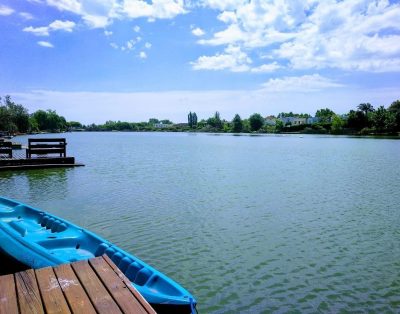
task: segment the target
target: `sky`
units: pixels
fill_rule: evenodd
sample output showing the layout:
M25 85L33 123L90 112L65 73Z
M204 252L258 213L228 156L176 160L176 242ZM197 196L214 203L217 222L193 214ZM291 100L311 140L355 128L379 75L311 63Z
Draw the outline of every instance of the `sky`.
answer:
M31 112L40 109L53 109L70 121L79 121L83 123L103 123L108 120L135 121L146 121L150 118L169 119L175 122L185 122L189 111L195 111L199 119L206 119L218 110L223 118L230 121L237 112L243 119L256 112L266 116L290 111L314 115L317 109L328 107L341 115L361 103L369 102L374 106L388 106L395 100L400 99L400 1L368 0L147 0L0 0L0 95L11 95L13 100L24 105Z

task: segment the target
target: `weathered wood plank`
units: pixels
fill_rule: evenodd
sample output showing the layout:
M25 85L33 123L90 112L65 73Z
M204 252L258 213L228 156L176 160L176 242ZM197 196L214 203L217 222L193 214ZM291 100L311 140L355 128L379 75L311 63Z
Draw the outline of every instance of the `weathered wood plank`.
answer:
M127 286L119 277L114 271L108 263L101 257L98 257L93 259L89 260L90 265L91 265L97 274L112 296L124 313L148 313L145 308L143 308L141 304L131 292Z
M12 274L8 275L0 276L0 313L14 314L18 313L18 305L17 301L15 284L14 280L14 276Z
M46 267L35 271L39 287L42 297L45 309L47 314L60 313L71 313L60 286L52 268L50 267Z
M140 303L146 310L148 313L152 313L156 314L156 312L137 290L133 287L130 281L121 271L112 261L107 255L103 255L104 260L106 261L118 276L126 285L131 292Z
M34 271L31 269L25 271L16 273L15 278L17 288L19 308L22 313L33 313L35 314L44 313L41 298Z
M69 264L64 264L53 268L61 288L64 293L65 297L72 312L77 313L94 314L96 312L89 298L84 290L74 272Z
M72 267L77 275L77 276L84 287L88 295L94 306L99 313L122 313L120 309L108 292L87 261L86 260L73 263Z

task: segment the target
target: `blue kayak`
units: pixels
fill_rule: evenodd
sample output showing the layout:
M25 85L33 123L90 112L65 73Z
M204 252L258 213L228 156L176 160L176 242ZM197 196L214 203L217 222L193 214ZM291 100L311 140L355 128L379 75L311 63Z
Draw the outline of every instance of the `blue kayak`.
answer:
M136 257L129 254L113 244L90 232L62 219L40 210L31 207L16 201L0 197L0 247L3 252L31 268L39 268L88 259L106 254L130 280L132 284L155 309L158 313L191 313L195 310L196 300L189 292L165 275L145 263Z

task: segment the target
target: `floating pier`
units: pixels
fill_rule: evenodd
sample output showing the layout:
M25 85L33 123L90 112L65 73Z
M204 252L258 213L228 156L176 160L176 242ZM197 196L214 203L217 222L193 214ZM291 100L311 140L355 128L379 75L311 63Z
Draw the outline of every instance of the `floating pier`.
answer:
M108 256L104 255L92 259L33 270L31 269L13 274L0 276L0 313L82 313L86 314L95 313L110 313L157 314L154 310L133 286L129 280L111 260Z
M70 167L83 166L83 164L75 163L75 157L67 157L66 152L66 143L65 138L30 138L25 153L19 152L15 152L12 147L12 143L5 141L0 142L0 170L36 169L41 168Z

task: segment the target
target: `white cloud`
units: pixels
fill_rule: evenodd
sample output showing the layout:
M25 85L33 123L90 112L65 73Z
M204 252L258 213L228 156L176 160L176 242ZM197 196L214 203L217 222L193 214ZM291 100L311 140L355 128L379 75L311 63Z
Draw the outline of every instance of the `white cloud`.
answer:
M0 16L7 16L13 14L15 12L14 9L13 9L9 7L4 5L0 5Z
M147 57L147 56L146 52L142 51L139 53L139 58L144 59L148 58Z
M25 32L29 32L37 36L49 36L49 28L47 27L37 27L35 28L31 26L27 27L26 27L22 30Z
M110 46L115 49L119 49L119 47L116 43L112 42L111 44L110 42Z
M321 76L318 74L314 74L312 75L307 75L296 77L286 77L273 79L269 79L266 83L263 84L263 90L270 92L314 92L326 89L332 88L343 87L343 85L336 82L328 78Z
M150 3L142 0L125 0L122 5L122 12L131 18L146 17L152 19L169 19L173 18L178 15L188 13L184 7L184 0L154 0Z
M112 35L114 33L111 31L105 30L104 33L104 35L108 37Z
M140 27L136 25L136 26L133 27L134 32L138 33L139 31L140 33Z
M290 67L296 69L306 69L337 68L347 70L354 70L380 72L400 71L400 4L386 0L367 0L347 1L331 0L327 1L313 0L292 0L288 1L278 0L265 1L203 0L202 5L221 11L217 18L227 24L225 29L217 31L208 38L201 39L197 42L204 45L224 46L235 45L248 50L262 49L276 60L283 60Z
M191 63L194 70L229 70L233 72L244 72L249 70L251 68L249 66L252 62L245 52L241 51L240 47L236 46L230 45L225 50L223 54L217 54L213 56L203 56L199 57L196 61Z
M205 33L201 28L197 27L198 28L194 28L192 31L192 34L199 37L204 35Z
M62 30L68 32L72 32L72 31L76 24L72 21L67 21L69 20L63 21L60 20L56 20L49 25L49 30L53 31Z
M213 9L217 9L222 11L235 9L243 5L248 1L245 0L202 0L201 2L203 6L208 7Z
M148 42L146 42L144 46L145 46L146 49L150 49L152 46L152 44Z
M280 65L275 61L276 62L274 62L267 64L263 64L257 67L252 68L251 71L251 72L258 73L267 73L274 72L279 69L283 67Z
M26 20L30 20L34 18L33 15L27 12L20 12L19 15Z
M102 28L106 27L111 23L110 19L106 16L102 16L96 15L85 14L82 18L89 27L94 28Z
M58 31L60 30L68 32L72 32L73 28L75 27L75 23L71 21L64 21L56 20L50 24L48 25L50 26L38 27L34 27L30 26L23 29L24 32L29 32L37 36L49 36L49 33L53 31Z
M82 5L80 1L76 0L47 0L47 4L55 7L61 11L69 11L78 14L80 14L82 10Z
M36 43L40 46L48 48L54 48L53 44L49 43L51 42L45 41L39 41Z
M237 18L235 12L231 11L223 11L219 16L218 14L218 19L221 21L225 23L235 23L237 22Z

